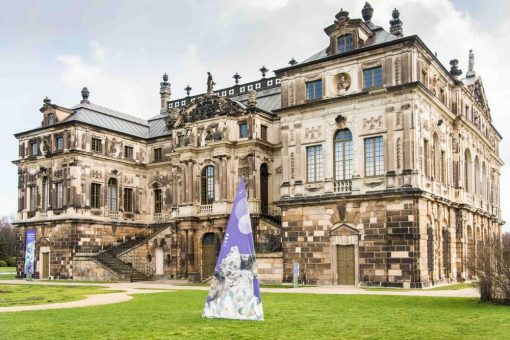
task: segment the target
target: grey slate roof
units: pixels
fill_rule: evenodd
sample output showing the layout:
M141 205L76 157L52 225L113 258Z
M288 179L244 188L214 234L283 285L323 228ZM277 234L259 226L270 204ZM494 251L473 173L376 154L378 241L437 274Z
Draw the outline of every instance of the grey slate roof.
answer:
M76 121L85 123L111 130L141 138L147 138L149 134L149 125L146 120L123 113L91 103L82 103L72 108L75 112L65 121Z
M271 112L274 110L281 108L281 89L279 86L259 91L257 91L257 107L265 111ZM230 98L233 100L246 104L248 100L249 94L244 94L239 96Z

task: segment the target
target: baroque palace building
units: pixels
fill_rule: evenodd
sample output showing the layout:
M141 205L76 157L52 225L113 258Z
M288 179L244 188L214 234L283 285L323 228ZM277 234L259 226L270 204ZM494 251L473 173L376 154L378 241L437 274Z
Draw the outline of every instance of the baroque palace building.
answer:
M487 236L501 234L499 178L502 164L498 149L502 138L493 125L482 81L474 69L474 54L470 50L468 71L463 79L455 58L447 70L417 35L404 36L398 10L393 10L389 32L371 22L373 9L367 2L362 10L362 19L351 19L348 12L341 10L331 25L325 28L327 47L299 64L293 59L269 78L267 68L261 67L262 79L244 84L236 72L234 86L217 90L209 73L207 93L191 97L189 85L185 99L171 99L171 86L165 73L160 85L161 113L145 121L90 102L88 90L84 87L80 104L67 109L44 99L41 126L15 135L19 141L18 176L18 278L23 276L26 229L36 229L36 277L51 278L140 280L163 277L205 280L213 275L215 263L240 175L245 177L257 251L259 276L266 282L291 281L294 262L300 263L300 276L306 283L424 287L439 283L469 280L474 277L470 262Z

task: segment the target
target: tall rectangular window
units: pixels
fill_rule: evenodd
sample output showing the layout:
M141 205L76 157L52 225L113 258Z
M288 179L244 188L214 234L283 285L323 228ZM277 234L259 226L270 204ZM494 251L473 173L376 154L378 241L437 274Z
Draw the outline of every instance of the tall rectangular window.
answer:
M365 154L365 176L379 176L384 174L384 152L383 139L382 135L377 137L367 138L364 140Z
M63 184L62 182L58 182L57 184L56 182L57 199L56 206L57 204L56 208L62 208L63 206Z
M100 207L100 200L101 184L96 183L92 183L91 186L91 207L94 208L99 209Z
M162 199L161 190L159 189L155 189L154 192L154 213L161 213L162 211Z
M43 177L43 210L45 211L49 208L50 190L48 177Z
M124 188L123 207L125 212L133 212L133 189L129 188Z
M323 177L322 154L322 145L317 145L315 146L311 146L307 147L307 181L309 182L322 181Z
M249 137L249 130L248 123L246 122L241 122L243 123L239 123L239 134L240 138L245 138Z
M264 125L261 125L261 139L267 141L267 133L268 127Z
M56 137L56 150L58 151L62 151L64 148L64 140L63 136L60 136Z
M162 161L162 149L160 148L155 148L154 151L154 161L157 162Z
M92 138L91 146L91 150L94 152L102 152L102 143L101 139L97 138Z
M307 82L306 85L306 100L310 101L311 100L321 99L322 97L322 80L317 80L315 81Z
M133 147L129 146L125 146L124 148L124 152L125 158L130 159L134 158L133 157Z
M429 145L429 141L426 139L424 139L424 151L423 149L424 157L423 161L424 171L426 177L430 177L430 172L429 167L430 169L430 163L429 159L430 159Z
M338 49L338 53L344 53L353 50L353 43L352 36L351 34L348 34L340 36L337 39Z
M363 71L364 89L369 89L373 88L382 87L383 84L382 79L382 68L383 67L380 66L376 67L365 69Z
M441 151L441 182L445 185L447 185L447 166L446 153L445 151Z
M37 187L35 186L31 186L30 189L30 205L29 203L30 211L32 212L36 211L37 205Z

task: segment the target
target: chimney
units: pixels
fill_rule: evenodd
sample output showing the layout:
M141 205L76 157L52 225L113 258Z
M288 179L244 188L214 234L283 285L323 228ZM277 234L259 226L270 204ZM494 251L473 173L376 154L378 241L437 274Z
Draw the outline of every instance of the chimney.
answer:
M168 111L168 102L170 101L171 93L171 85L168 81L168 75L165 73L163 76L163 82L160 83L160 88L161 106L160 113L164 113Z

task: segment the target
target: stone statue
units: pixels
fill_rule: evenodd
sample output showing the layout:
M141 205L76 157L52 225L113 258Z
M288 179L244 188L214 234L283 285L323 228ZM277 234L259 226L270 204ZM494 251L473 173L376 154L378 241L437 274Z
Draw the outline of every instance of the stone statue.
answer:
M474 58L475 60L474 54L472 48L469 52L469 57L468 70L466 74L466 77L474 77L476 74L474 70Z
M250 90L249 93L248 102L248 106L252 107L256 106L257 102L256 97L256 91L254 90Z
M212 76L210 72L207 72L208 76L207 83L207 93L208 95L212 95L213 93L213 87L216 83L213 80Z
M347 74L343 73L342 72L339 76L339 79L337 84L337 88L340 94L342 94L346 92L350 86L350 78Z

